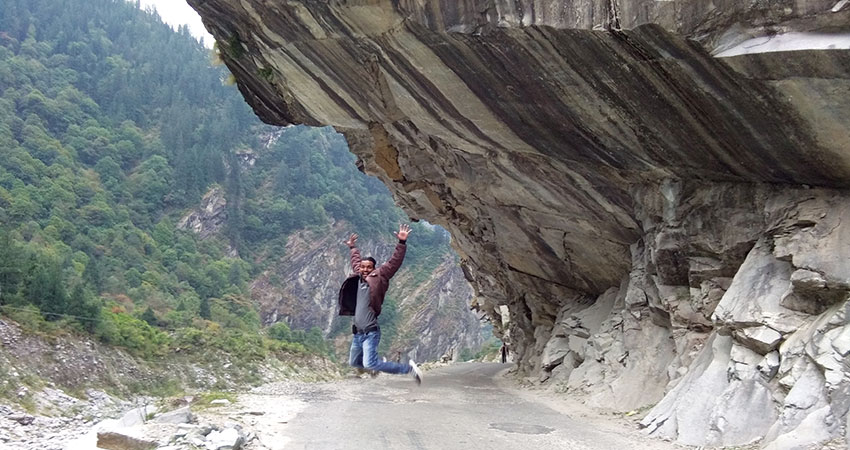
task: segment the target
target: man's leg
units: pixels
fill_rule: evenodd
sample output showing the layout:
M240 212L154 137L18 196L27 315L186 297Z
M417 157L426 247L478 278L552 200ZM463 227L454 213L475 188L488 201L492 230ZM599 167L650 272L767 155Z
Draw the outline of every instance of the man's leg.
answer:
M411 370L411 366L407 364L403 364L385 361L381 361L378 356L377 351L381 335L381 331L374 331L366 333L362 343L364 367L369 370L373 370L393 374L408 374Z
M349 365L357 369L364 369L363 335L361 334L354 334L353 336L352 343L350 348Z

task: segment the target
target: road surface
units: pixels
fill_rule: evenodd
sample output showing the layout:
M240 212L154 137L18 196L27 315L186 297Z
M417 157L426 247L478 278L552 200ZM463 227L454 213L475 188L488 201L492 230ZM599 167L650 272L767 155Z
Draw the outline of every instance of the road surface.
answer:
M264 445L271 448L302 449L405 449L426 450L475 449L671 449L673 445L644 437L638 432L620 423L598 419L574 418L562 408L550 407L559 400L542 398L550 393L522 392L507 386L506 380L497 381L497 375L510 366L500 364L460 363L426 372L424 383L419 387L407 376L382 375L374 379L350 379L335 383L315 384L289 396L281 396L276 402L282 407L288 402L296 402L300 405L287 420L266 424Z

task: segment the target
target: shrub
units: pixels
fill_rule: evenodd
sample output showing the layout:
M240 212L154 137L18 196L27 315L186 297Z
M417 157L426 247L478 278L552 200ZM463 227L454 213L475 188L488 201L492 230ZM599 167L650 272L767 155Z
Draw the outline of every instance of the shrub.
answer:
M103 342L128 349L131 353L145 357L160 356L165 354L171 340L166 334L152 327L144 321L122 312L115 312L107 308L103 308L101 316L101 320L94 332Z

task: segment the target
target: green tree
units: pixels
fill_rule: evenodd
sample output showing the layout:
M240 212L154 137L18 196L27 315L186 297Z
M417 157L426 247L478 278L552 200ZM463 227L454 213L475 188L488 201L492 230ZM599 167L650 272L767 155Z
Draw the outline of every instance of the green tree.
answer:
M201 299L198 313L199 317L207 320L211 320L211 310L210 303L208 298L205 297Z
M18 296L24 276L21 265L24 260L24 254L22 249L11 237L9 232L5 230L0 230L0 304L7 304L16 302L20 297Z
M158 326L158 321L155 314L149 305L145 310L139 318L152 326Z
M292 333L290 327L284 322L278 322L267 328L267 333L271 338L276 339L280 341L286 342L290 342L292 338Z
M164 156L154 155L141 164L138 171L129 178L129 187L131 195L136 199L140 201L140 205L145 208L140 212L150 213L165 206L167 200L167 196L171 189L172 180L171 175L172 170Z
M30 264L25 283L25 296L28 301L40 308L47 320L56 320L66 313L67 296L62 279L60 266L57 262L48 260L44 261L35 260Z
M66 310L66 314L71 315L86 331L93 332L100 322L100 312L101 306L99 302L82 284L78 284L73 290L68 300Z

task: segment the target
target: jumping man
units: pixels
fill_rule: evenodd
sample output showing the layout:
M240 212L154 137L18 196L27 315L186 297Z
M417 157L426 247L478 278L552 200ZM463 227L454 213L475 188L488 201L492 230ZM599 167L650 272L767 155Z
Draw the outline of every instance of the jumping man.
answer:
M340 316L355 316L352 327L353 339L350 350L349 365L355 368L397 374L412 374L417 384L421 384L422 374L414 361L410 360L408 365L378 359L377 350L381 336L378 320L390 279L400 268L406 252L406 241L411 230L408 225L402 224L396 234L398 241L394 252L389 261L376 269L376 260L371 257L362 258L359 250L356 246L357 234L352 234L345 243L350 249L351 264L355 273L345 280L339 292Z

